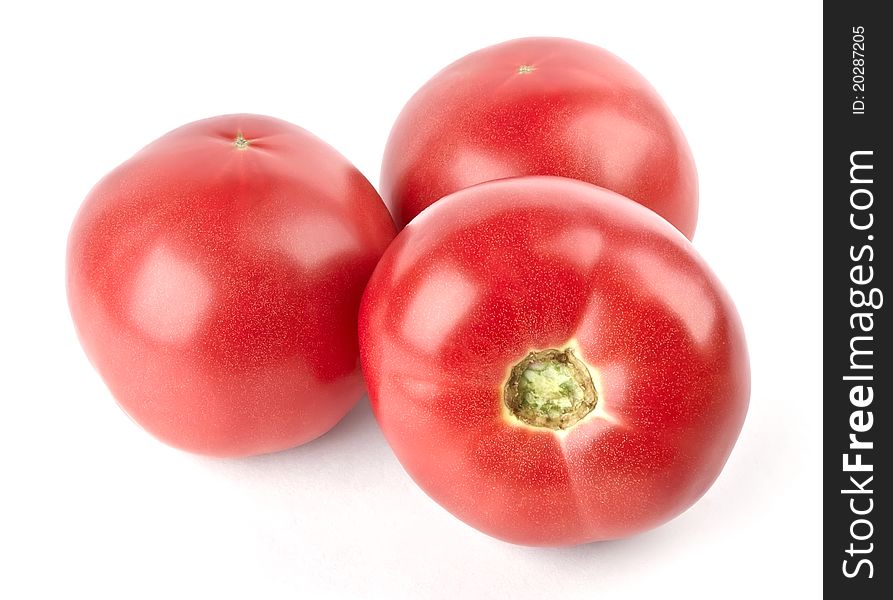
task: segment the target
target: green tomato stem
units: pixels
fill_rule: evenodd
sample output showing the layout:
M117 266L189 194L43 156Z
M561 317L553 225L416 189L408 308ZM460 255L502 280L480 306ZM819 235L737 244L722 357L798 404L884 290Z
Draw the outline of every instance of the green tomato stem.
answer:
M571 348L563 350L551 349L531 352L512 368L511 374L504 390L504 402L515 417L528 425L556 430L570 428L594 409L598 399L591 375L585 364L575 357Z

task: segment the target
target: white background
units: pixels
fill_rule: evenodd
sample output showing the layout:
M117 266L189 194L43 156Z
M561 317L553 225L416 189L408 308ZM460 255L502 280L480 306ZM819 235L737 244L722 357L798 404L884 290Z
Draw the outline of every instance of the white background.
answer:
M113 4L5 2L0 10L0 191L0 481L0 598L96 598L652 598L818 597L820 592L821 476L821 8L816 2L751 2L744 8L712 2L415 2L398 5L326 2L274 4L241 2ZM365 400L328 435L304 447L276 455L237 461L209 460L168 449L139 430L118 408L78 346L64 296L64 255L67 230L83 196L102 175L159 135L191 120L231 112L262 112L300 124L341 150L377 185L382 147L394 119L408 97L437 70L474 49L526 35L558 35L595 43L619 55L647 77L667 101L687 135L699 167L702 207L695 243L735 298L748 334L753 374L752 405L740 440L717 484L693 508L666 526L630 540L554 550L510 546L474 531L431 502L405 475L381 436Z

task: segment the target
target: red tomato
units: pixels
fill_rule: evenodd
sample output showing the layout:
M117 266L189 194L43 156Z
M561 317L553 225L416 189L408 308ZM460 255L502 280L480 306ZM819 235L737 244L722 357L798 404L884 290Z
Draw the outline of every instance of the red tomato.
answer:
M373 410L393 450L409 474L434 499L465 522L497 538L526 545L567 545L627 536L660 525L692 505L718 476L742 428L749 397L749 367L743 331L731 299L688 241L658 215L612 192L567 178L525 177L486 183L457 192L423 212L400 233L384 255L368 285L360 312L361 356Z
M311 441L337 423L363 393L356 335L358 306L365 283L396 230L374 187L341 155L305 130L275 118L233 114L188 124L158 139L106 176L89 194L74 222L68 244L67 281L69 304L82 345L120 405L137 422L161 440L185 450L216 456L240 456L276 451Z
M438 199L450 193L484 181L523 175L558 175L586 181L605 187L635 200L659 213L691 239L696 226L698 205L697 175L690 151L677 122L649 83L627 64L603 49L576 41L554 38L530 38L511 41L477 51L446 67L423 86L403 109L393 128L385 150L381 175L382 194L400 228Z

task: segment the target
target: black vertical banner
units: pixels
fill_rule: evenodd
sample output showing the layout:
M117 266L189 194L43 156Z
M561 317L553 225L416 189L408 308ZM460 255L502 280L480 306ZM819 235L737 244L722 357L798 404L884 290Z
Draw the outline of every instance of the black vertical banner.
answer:
M893 435L890 404L893 399L893 357L890 352L891 340L891 270L890 239L893 235L890 205L891 152L889 138L893 132L887 115L892 109L889 80L893 67L889 52L893 25L879 14L883 3L837 1L824 4L824 115L823 199L824 255L824 350L823 354L824 478L824 585L829 597L870 599L893 597L893 565L889 564L891 536L887 528L891 494L880 490L890 488Z

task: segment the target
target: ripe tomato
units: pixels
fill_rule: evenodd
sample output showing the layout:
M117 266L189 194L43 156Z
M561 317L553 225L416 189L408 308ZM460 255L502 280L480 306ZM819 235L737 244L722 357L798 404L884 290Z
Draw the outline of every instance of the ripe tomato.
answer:
M356 335L357 312L364 285L396 230L374 187L341 155L305 130L274 118L250 115L231 115L190 123L158 139L106 176L88 195L71 228L67 260L67 288L71 311L83 348L124 410L150 433L175 447L208 455L239 456L276 451L307 442L324 433L340 420L363 393Z
M666 218L691 239L697 220L698 198L696 169L689 149L677 122L649 83L627 64L603 49L576 41L554 38L530 38L511 41L476 51L445 68L424 85L407 104L396 121L385 150L381 174L382 194L400 228L417 215L421 210L447 194L484 181L523 175L558 175L590 182L634 199Z
M749 367L743 331L733 304L714 275L683 236L658 215L612 192L567 178L524 177L481 184L453 194L426 210L400 233L381 259L365 292L360 313L361 356L373 410L395 454L415 481L434 499L465 522L497 538L528 545L567 545L627 536L662 524L694 503L718 476L742 427L749 398Z

